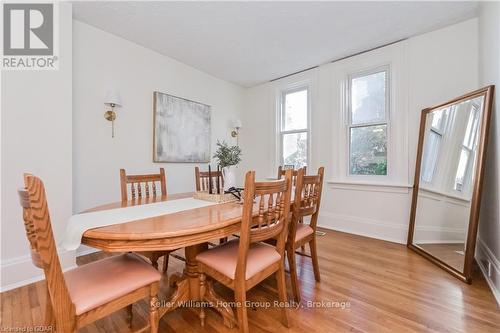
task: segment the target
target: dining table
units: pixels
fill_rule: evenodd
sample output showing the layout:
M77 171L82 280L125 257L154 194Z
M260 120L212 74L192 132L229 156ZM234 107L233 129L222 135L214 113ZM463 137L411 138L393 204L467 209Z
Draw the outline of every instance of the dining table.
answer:
M230 236L240 231L242 215L242 204L238 202L228 202L185 210L173 213L90 229L83 233L81 244L89 246L107 252L135 252L176 250L180 248L185 248L185 266L182 273L175 273L170 276L168 281L174 292L168 299L159 301L160 306L159 313L161 317L181 306L196 304L200 301L200 284L196 256L201 252L207 249L210 241ZM181 193L106 204L85 211L86 213L134 206L193 197L193 193ZM236 322L233 310L226 301L216 294L211 283L207 284L204 300L221 314L225 326L232 328Z

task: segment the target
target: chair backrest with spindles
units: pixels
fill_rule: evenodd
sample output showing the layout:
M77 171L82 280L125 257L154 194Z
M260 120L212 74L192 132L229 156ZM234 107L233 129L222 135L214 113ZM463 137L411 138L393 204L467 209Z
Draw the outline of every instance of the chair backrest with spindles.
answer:
M32 259L34 265L44 270L48 290L52 307L54 313L58 332L68 332L73 331L75 321L71 314L75 314L75 310L67 289L62 271L52 230L46 195L43 182L38 178L30 174L24 174L24 180L25 188L18 190L20 202L23 209L23 217L26 234L30 244Z
M236 269L236 279L245 277L247 256L250 244L273 238L277 238L276 248L282 257L284 253L290 205L292 170L288 170L285 175L285 179L267 182L255 182L255 171L248 171L245 179L244 198L238 257L238 261Z
M154 197L159 196L158 191L157 183L159 183L162 198L167 196L166 181L166 177L164 169L160 167L160 174L154 174L132 175L127 175L125 169L120 169L121 195L123 201L129 201L127 186L130 184L131 200Z
M285 174L287 170L292 170L292 185L295 185L296 183L296 178L300 169L294 169L294 166L290 166L286 165L284 166L279 166L278 169L278 174L277 179L281 179ZM306 166L303 166L305 167L300 168L304 170L304 174L306 174Z
M195 177L196 191L209 191L210 183L209 179L212 178L212 189L215 194L217 190L217 175L219 175L219 185L221 193L223 193L224 184L222 171L215 171L207 172L199 171L199 167L195 167Z
M320 207L322 192L324 173L324 167L320 167L316 175L305 176L305 170L299 168L295 188L293 210L294 215L292 221L289 232L289 237L295 238L296 229L300 219L305 216L311 216L310 226L315 230L316 230L317 221Z

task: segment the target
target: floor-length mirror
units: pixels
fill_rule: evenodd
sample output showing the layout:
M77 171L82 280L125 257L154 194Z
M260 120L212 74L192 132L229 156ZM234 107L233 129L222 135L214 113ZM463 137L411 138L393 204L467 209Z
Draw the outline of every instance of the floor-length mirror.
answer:
M470 283L471 270L473 259L478 220L488 131L493 90L493 85L465 95L443 104L422 111L418 149L408 241L408 246L464 281Z

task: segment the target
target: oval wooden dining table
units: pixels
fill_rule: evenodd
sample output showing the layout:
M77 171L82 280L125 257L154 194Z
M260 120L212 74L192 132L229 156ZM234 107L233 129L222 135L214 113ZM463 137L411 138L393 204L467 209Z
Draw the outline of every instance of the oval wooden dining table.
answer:
M144 219L86 230L82 238L82 244L109 252L150 251L173 250L185 248L186 265L182 274L178 273L172 275L169 280L170 286L175 289L169 299L160 302L160 317L180 306L200 301L200 286L199 282L196 255L209 247L207 242L229 236L240 231L242 212L242 205L236 202L231 203L217 204ZM225 325L232 328L236 322L233 310L224 300L217 295L209 283L204 299L222 315ZM167 197L132 200L127 202L120 202L99 206L85 212L104 210L192 197L194 193L171 194Z

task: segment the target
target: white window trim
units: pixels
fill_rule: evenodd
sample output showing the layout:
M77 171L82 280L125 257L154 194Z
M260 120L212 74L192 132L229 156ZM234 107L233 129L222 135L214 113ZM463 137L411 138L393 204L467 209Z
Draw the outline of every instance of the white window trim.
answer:
M481 113L480 108L482 107L475 104L472 106L475 110L470 112L476 112L475 119L477 122L477 128L476 132L471 135L474 135L473 139L472 148L470 148L463 143L463 141L459 144L460 150L460 154L463 149L468 150L469 156L467 161L466 170L464 176L464 181L462 185L462 190L455 189L455 180L456 174L458 170L458 161L456 166L452 181L452 189L457 195L466 197L472 194L472 188L471 183L474 176L473 172L473 168L476 158L475 152L477 152L480 135L481 127Z
M308 79L306 80L300 80L281 85L276 88L275 108L276 120L275 133L276 137L275 161L274 169L276 170L278 166L283 165L283 152L282 154L283 144L282 139L284 134L303 133L307 133L307 148L306 163L309 168L311 161L311 125L312 121L311 117L312 101L312 81ZM283 112L282 105L283 98L286 93L303 90L303 89L307 89L308 102L307 105L307 129L282 131Z
M437 158L438 158L435 162L439 162L439 154L442 149L443 141L443 133L442 131L431 126L430 130L429 131L426 135L426 140L429 140L431 134L433 134L433 133L437 135L439 139L439 144L437 154L438 154ZM431 179L430 181L425 181L421 175L421 182L430 185L434 183L435 177L437 173L438 163L437 163L432 166L432 170ZM424 159L422 157L422 167L423 169L423 163ZM426 171L422 169L422 174ZM424 145L423 150L427 147ZM426 141L423 142L426 143Z
M380 66L348 74L345 95L346 105L344 111L346 114L345 118L347 130L346 129L347 139L347 156L346 160L347 166L347 178L362 180L362 179L377 180L384 180L391 177L391 164L390 166L391 156L391 140L391 115L392 111L391 102L391 68L389 64ZM387 175L361 175L351 174L351 129L362 127L376 126L379 125L386 125L387 145ZM353 79L381 72L386 71L385 108L386 106L385 118L383 122L379 121L356 124L352 124L352 112L351 97L352 89L351 84Z
M445 136L446 132L449 131L450 123L450 113L449 115L450 110L448 110L445 115L445 116L442 128L437 128L432 126L432 121L429 121L427 125L429 126L429 130L425 134L423 150L427 147L425 145L431 133L432 132L438 135L440 140L439 143L437 164L434 167L431 180L430 182L423 180L421 175L421 183L422 183L421 187L425 187L427 186L431 188L435 185L437 176L440 172L440 165L439 160L441 151L447 142L447 138ZM423 173L423 169L421 173ZM422 161L423 164L423 158Z
M355 57L346 59L330 64L330 78L333 89L331 93L331 103L332 121L331 125L332 137L332 143L331 147L332 157L329 170L331 175L329 181L335 183L354 182L360 186L364 184L369 185L375 183L379 185L389 186L401 184L409 184L414 175L409 173L414 164L409 154L409 132L408 121L409 117L408 94L408 42L403 42L365 53ZM388 176L366 175L349 175L349 169L348 134L346 125L348 121L347 114L347 102L348 77L354 73L371 70L385 66L390 66L390 108L388 116L391 122L388 134Z

